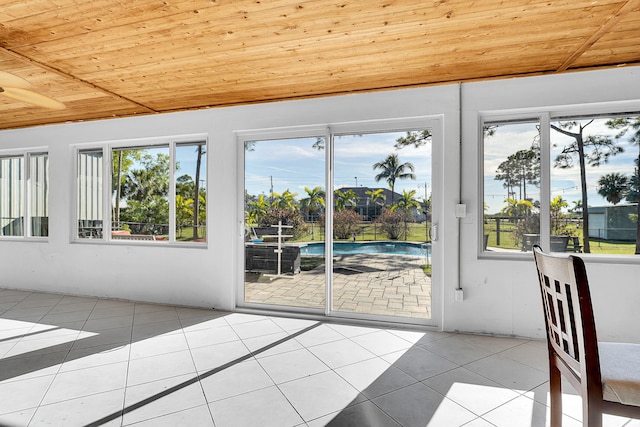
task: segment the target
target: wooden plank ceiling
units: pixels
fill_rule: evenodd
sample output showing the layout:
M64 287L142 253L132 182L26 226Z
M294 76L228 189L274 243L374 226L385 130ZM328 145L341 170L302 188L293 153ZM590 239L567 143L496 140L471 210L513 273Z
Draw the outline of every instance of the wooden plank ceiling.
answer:
M0 129L259 102L437 84L640 64L640 0L365 0L0 0L0 71L9 72L31 82L31 90L59 100L67 106L62 110L47 110L0 96Z

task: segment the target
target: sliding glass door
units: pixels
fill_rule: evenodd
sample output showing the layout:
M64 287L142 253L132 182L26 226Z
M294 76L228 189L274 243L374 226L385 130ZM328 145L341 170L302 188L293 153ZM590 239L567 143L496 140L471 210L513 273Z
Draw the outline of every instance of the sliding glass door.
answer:
M303 138L259 139L243 142L245 176L244 174L244 286L241 302L250 305L267 305L324 311L326 304L326 283L324 250L325 188L325 136ZM302 252L310 245L319 245L311 257Z
M431 200L431 131L427 129L361 134L354 133L337 135L333 138L334 171L333 262L331 310L342 313L424 319L431 318Z
M340 126L333 126L303 135L287 132L286 137L257 134L239 137L243 189L243 281L238 293L238 305L244 307L308 312L338 316L433 324L432 244L433 208L432 150L434 143L430 122L422 119L405 126L380 124L377 129Z

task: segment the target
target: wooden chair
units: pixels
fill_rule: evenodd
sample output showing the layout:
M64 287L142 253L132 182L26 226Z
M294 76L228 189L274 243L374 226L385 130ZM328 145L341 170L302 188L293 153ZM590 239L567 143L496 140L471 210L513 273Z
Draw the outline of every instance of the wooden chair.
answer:
M539 279L545 318L549 358L551 427L562 426L562 405L561 376L565 377L582 397L583 415L583 425L589 427L600 427L602 423L602 414L606 413L640 419L640 344L598 342L587 277L584 262L577 256L553 256L544 254L538 245L534 245L533 250ZM639 328L632 317L638 313L629 313L629 328Z

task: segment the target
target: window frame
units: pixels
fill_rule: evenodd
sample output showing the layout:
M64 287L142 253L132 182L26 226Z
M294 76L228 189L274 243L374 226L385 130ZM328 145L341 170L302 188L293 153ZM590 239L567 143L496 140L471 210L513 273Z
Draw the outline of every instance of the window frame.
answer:
M478 126L477 130L478 146L478 178L477 193L478 197L477 210L478 226L476 230L477 242L476 251L478 259L515 260L531 260L531 252L511 253L492 253L483 250L484 218L483 204L484 200L484 140L483 131L485 124L490 123L516 121L524 121L538 119L540 124L540 237L540 243L544 251L549 252L550 246L551 221L550 214L551 190L551 129L550 124L555 120L584 117L595 117L629 115L638 115L640 111L640 101L625 101L574 106L539 107L541 108L501 111L484 111L478 112ZM640 264L640 256L629 255L581 253L580 257L587 259L591 262L601 263Z
M71 243L96 244L135 245L161 247L174 246L192 248L208 248L209 231L207 227L205 241L176 241L176 184L177 180L176 171L176 147L186 145L203 143L207 154L209 147L209 138L207 134L193 134L188 135L109 141L97 143L78 144L73 147L73 161L74 167L72 207L73 212L70 230L70 239ZM169 156L169 186L167 194L169 207L168 240L135 240L113 239L110 232L104 232L111 229L113 218L112 212L113 176L112 167L114 150L137 150L146 149L167 148ZM83 238L78 236L78 191L79 175L78 160L80 152L102 152L102 206L103 230L101 238ZM208 155L204 165L205 175L208 180ZM206 216L208 223L209 211Z
M37 241L41 242L49 240L49 233L45 236L34 236L31 224L31 219L32 207L31 198L32 194L31 189L31 159L35 156L45 156L50 159L48 147L43 146L17 150L6 150L0 151L0 159L7 158L21 158L23 163L20 179L22 180L20 187L22 194L22 206L23 220L22 235L18 236L8 235L0 235L0 240L5 241ZM49 193L47 190L46 202L47 208L47 213L49 210ZM49 175L47 170L46 179L47 186L50 188Z

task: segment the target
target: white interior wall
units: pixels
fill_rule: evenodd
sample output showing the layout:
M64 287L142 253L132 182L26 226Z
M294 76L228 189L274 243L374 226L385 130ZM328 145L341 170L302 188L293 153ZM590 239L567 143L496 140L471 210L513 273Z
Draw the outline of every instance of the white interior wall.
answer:
M48 146L50 159L50 237L46 242L0 240L0 259L3 266L0 287L27 289L231 309L235 303L235 287L243 278L232 266L238 265L237 198L243 195L237 184L236 139L233 131L434 115L444 116L444 144L441 159L442 178L438 187L441 193L437 214L440 218L440 259L436 259L435 277L444 283L442 296L443 316L439 323L446 330L450 330L541 337L543 323L533 263L530 259L478 259L478 208L482 203L478 190L478 112L487 111L628 101L635 106L640 98L640 67L553 76L483 82L462 85L463 102L462 143L460 151L458 111L458 85L402 90L119 119L38 127L0 132L0 151L19 147ZM190 248L161 245L110 245L93 242L71 243L74 188L73 145L105 141L205 133L209 138L207 185L209 191L208 248ZM640 341L640 333L628 325L640 301L640 289L634 282L640 272L640 263L613 264L589 263L588 268L593 275L596 314L601 322L601 336L605 338L624 338ZM458 223L453 214L454 205L459 201L460 152L462 156L462 199L467 205L467 216ZM465 298L463 302L454 302L453 292L458 285L458 230L460 230L461 280Z
M494 258L478 255L481 221L482 196L478 191L480 144L479 114L491 112L528 112L543 111L593 114L617 111L640 112L640 66L617 69L476 83L463 85L463 181L463 199L469 208L469 214L461 222L461 284L466 299L462 302L454 302L453 296L445 294L446 329L536 337L544 337L544 321L541 314L541 302L532 255L524 254L516 259ZM586 260L599 336L603 340L626 340L640 343L640 330L634 326L638 319L637 305L640 301L640 259L613 257L603 259L586 255Z

